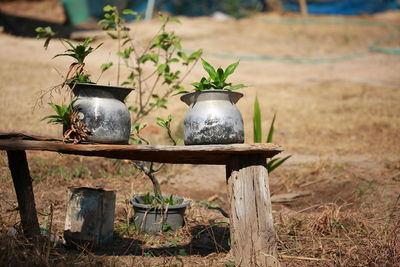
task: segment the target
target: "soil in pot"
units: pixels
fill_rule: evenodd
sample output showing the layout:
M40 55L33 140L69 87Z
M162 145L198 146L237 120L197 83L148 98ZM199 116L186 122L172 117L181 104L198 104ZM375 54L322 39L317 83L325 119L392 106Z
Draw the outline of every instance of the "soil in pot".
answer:
M185 223L184 216L186 208L190 203L189 201L184 201L184 199L179 197L172 197L175 203L181 203L174 205L168 205L163 209L160 207L154 207L148 204L143 204L146 202L143 200L144 196L137 196L130 200L132 205L135 212L134 220L136 225L140 231L148 233L153 234L157 233L161 231L176 231L180 227L184 226ZM169 197L163 196L164 200Z

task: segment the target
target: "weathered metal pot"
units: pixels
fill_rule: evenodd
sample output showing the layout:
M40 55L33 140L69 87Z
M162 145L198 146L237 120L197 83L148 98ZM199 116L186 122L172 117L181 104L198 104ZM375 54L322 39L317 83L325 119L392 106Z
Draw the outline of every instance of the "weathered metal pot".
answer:
M202 91L198 91L181 96L181 100L190 107L186 114L184 121L184 141L185 145L225 144L240 143L244 143L244 131L243 120L240 112L235 105L239 99L244 95L240 93L226 90L206 90Z
M156 208L149 205L144 204L142 197L138 196L131 199L130 201L132 205L135 212L134 220L136 224L140 231L152 234L167 230L176 231L180 227L184 226L185 221L184 218L185 211L190 202L185 200L182 204L169 206L165 210L164 215L160 208ZM173 200L183 200L182 198L176 197L174 195Z
M104 143L127 144L129 140L131 131L131 122L130 113L124 102L125 99L133 89L124 87L99 85L95 84L81 83L72 85L72 90L77 99L74 105L79 111L79 119L84 122L87 127L90 131L87 141L91 142Z

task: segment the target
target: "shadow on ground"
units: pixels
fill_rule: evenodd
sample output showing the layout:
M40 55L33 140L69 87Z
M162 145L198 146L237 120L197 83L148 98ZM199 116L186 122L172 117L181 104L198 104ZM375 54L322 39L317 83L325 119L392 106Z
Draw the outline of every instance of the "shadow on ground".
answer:
M228 252L230 248L229 241L230 239L228 226L210 225L197 225L189 229L192 238L190 242L184 245L174 245L170 243L166 243L156 248L149 248L143 247L143 241L136 239L124 238L120 236L115 236L114 241L112 245L96 248L91 251L96 255L121 256L127 255L140 256L159 257L185 255L195 255L206 256L212 253Z

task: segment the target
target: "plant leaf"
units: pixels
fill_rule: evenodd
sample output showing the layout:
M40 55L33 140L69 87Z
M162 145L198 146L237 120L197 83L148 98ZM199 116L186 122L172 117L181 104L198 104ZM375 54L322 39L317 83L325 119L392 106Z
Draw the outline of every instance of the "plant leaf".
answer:
M253 123L253 141L256 143L261 143L262 141L262 134L261 117L261 113L258 97L256 96L254 104Z
M72 51L75 51L76 47L69 41L67 39L63 39L63 41L67 43L72 49Z
M160 21L164 23L167 22L167 18L161 13L159 13L158 17Z
M170 17L169 20L171 22L181 23L181 22L178 18L172 17Z
M179 59L175 58L171 58L173 59L168 60L168 63L178 63L179 61Z
M121 14L128 15L128 14L136 16L138 13L130 9L125 9L121 12L123 13Z
M273 119L270 126L268 136L266 141L267 143L271 143L273 140L274 129L274 125L276 117L276 113L274 113Z
M176 41L174 42L172 42L172 44L176 49L181 50L182 48L181 44L179 43L181 42Z
M160 64L157 69L158 74L162 74L167 68L167 64Z
M103 72L110 68L112 65L113 67L113 62L107 62L109 63L105 63L100 66L101 71Z
M212 79L212 80L216 80L218 76L217 72L216 71L208 62L203 59L201 59L204 70L209 74Z
M190 60L192 61L197 59L202 55L203 51L204 50L200 49L192 53L189 57Z
M236 90L247 87L246 85L242 84L237 84L239 85L234 85L223 89L227 90Z
M281 158L279 157L275 157L269 160L267 160L267 171L274 163L275 162Z
M287 156L281 159L282 158L277 158L277 161L273 162L275 163L270 164L270 166L267 165L267 169L268 173L270 173L282 164L292 156L293 155L288 155L290 156Z
M107 36L108 35L113 39L118 39L117 35L113 34L114 33L107 32Z
M226 69L224 75L224 80L226 80L228 76L229 76L234 73L235 70L239 64L239 60L238 62L230 64Z
M113 10L113 7L111 5L107 5L103 7L103 11L105 12L109 12Z
M208 206L208 209L212 210L216 210L220 212L224 217L229 218L229 214L226 213L222 208L218 207Z
M225 82L224 76L224 72L222 68L219 67L217 70L218 78L218 84L219 82L218 86L222 87L221 88L223 87L223 83Z
M176 53L178 54L177 55L184 60L188 60L188 58L186 54L184 52L180 51Z

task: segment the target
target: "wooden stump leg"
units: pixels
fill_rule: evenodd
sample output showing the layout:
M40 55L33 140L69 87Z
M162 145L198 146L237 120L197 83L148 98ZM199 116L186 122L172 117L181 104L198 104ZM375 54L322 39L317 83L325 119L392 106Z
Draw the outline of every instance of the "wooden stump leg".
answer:
M233 156L231 162L227 167L228 186L228 190L230 201L230 225L231 247L235 260L236 266L279 266L276 247L276 234L274 228L267 170L265 156L259 155L247 155L243 156Z
M32 183L32 179L30 175L25 151L17 151L11 150L7 151L9 167L12 177L17 197L20 212L21 222L24 233L27 237L34 237L40 235L40 230L36 210L34 197Z

